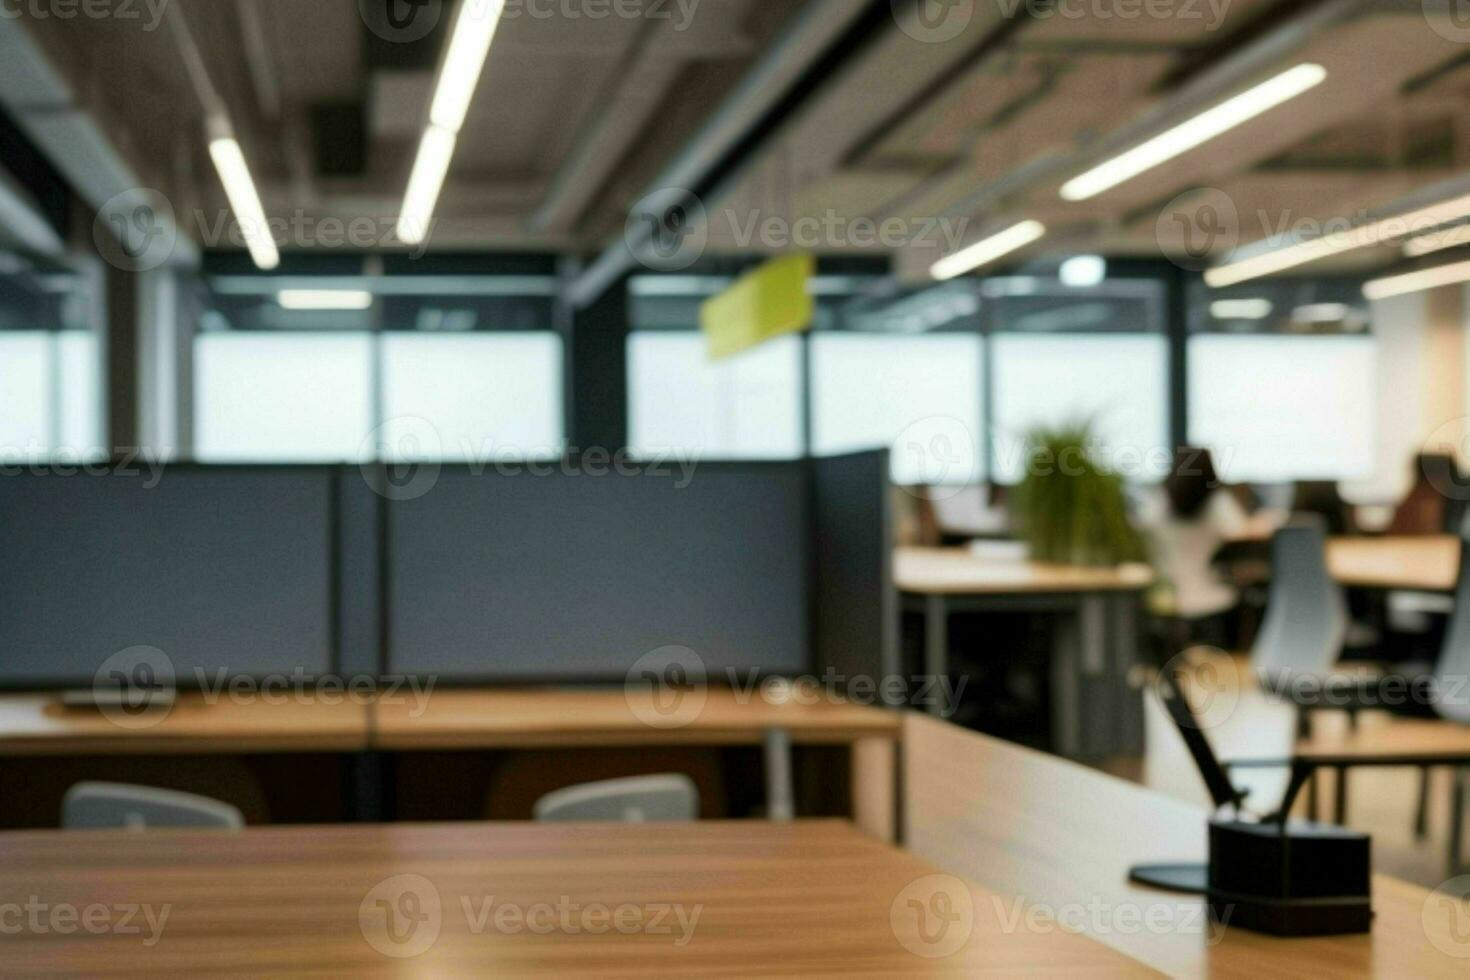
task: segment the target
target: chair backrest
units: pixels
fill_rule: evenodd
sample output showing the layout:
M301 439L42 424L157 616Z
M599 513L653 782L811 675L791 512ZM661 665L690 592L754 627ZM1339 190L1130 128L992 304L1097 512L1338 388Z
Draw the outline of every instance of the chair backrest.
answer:
M1458 582L1454 599L1454 607L1433 673L1435 709L1441 716L1461 723L1470 724L1470 544L1462 544Z
M1319 674L1328 671L1338 660L1347 629L1347 612L1341 589L1328 573L1325 556L1325 536L1319 523L1300 521L1278 530L1272 542L1272 578L1264 620L1252 652L1252 666L1263 678L1286 673Z
M699 794L692 780L683 775L669 774L612 780L570 787L550 793L538 800L533 809L535 820L551 822L687 822L698 818Z
M99 782L85 782L74 785L65 795L62 808L62 827L69 830L88 829L205 828L239 829L245 825L242 813L236 807L205 797L164 789Z

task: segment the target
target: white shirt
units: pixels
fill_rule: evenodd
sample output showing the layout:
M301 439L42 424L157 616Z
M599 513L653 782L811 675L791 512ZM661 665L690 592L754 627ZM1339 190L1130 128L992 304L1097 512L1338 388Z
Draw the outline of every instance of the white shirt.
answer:
M1210 561L1224 543L1243 535L1248 523L1247 516L1231 494L1223 490L1213 491L1199 515L1187 520L1173 515L1165 492L1160 488L1145 501L1141 517L1150 539L1153 562L1161 578L1172 588L1175 614L1189 620L1209 616L1234 608L1238 601L1237 589L1221 580Z

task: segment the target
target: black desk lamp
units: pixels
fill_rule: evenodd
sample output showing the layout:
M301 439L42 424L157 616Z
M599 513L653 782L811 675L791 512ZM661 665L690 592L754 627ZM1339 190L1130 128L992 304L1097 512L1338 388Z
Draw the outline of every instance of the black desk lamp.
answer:
M1319 935L1367 932L1372 925L1370 837L1340 827L1311 823L1288 823L1288 815L1312 768L1291 762L1291 779L1278 811L1256 823L1240 819L1246 794L1235 787L1202 731L1184 694L1177 671L1165 670L1159 677L1157 691L1196 763L1218 810L1231 809L1230 817L1212 816L1209 825L1209 864L1155 864L1135 866L1128 874L1133 883L1175 892L1206 895L1216 920L1276 935Z

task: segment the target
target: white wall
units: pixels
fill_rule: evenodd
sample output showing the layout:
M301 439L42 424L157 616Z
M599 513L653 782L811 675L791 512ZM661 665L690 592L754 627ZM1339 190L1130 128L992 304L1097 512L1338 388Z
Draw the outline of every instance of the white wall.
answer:
M1344 496L1355 503L1394 503L1411 487L1413 458L1420 452L1459 444L1463 455L1463 417L1470 414L1466 384L1467 345L1470 339L1465 320L1466 292L1458 287L1397 297L1372 304L1373 328L1378 341L1377 389L1374 393L1378 418L1374 475L1369 479L1343 485Z

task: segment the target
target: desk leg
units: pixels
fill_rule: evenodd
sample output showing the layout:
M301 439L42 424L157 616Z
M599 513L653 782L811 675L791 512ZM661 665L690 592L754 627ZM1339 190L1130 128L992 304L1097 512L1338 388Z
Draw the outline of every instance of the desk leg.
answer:
M1136 594L1126 593L1112 600L1110 635L1113 648L1110 660L1114 674L1108 680L1113 689L1117 714L1113 727L1115 743L1110 749L1113 754L1141 757L1145 753L1143 696L1132 684L1133 672L1140 662L1138 624L1140 599Z
M385 785L386 760L384 754L368 751L353 754L348 760L347 787L347 816L350 821L358 823L382 823L388 819Z
M1081 732L1081 681L1084 616L1080 615L1058 619L1055 624L1054 642L1050 670L1053 749L1057 755L1074 759L1080 754Z
M773 728L766 731L763 741L765 759L767 819L779 823L790 823L794 818L794 796L791 751L791 737L789 731L779 728Z
M946 598L942 595L932 594L925 597L925 673L933 685L935 696L927 707L927 712L947 718L951 707L946 702L945 692L946 688L942 680L948 676L948 614Z
M882 841L893 843L896 837L895 817L896 805L895 742L887 738L864 738L854 742L851 749L851 784L853 821L860 829Z

